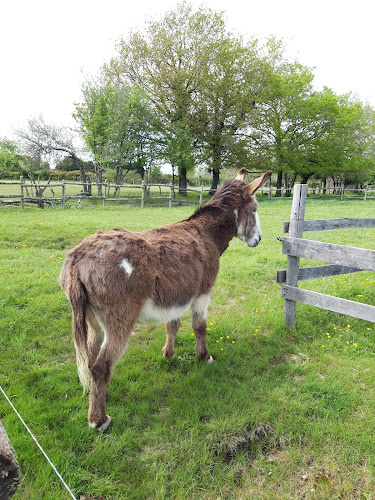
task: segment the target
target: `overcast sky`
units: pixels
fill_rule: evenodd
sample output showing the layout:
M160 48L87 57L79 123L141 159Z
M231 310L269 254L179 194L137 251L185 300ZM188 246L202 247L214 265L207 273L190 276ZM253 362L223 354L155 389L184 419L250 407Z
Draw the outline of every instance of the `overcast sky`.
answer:
M13 137L12 129L24 126L28 118L42 114L46 121L60 125L75 126L72 117L75 102L80 101L80 90L85 74L96 73L104 61L115 54L115 41L120 37L126 37L131 28L142 28L147 18L158 18L179 2L170 0L107 0L99 2L95 0L13 0L2 2L0 10L1 21L0 28L1 71L0 76L0 137ZM375 106L375 60L374 56L375 8L373 0L311 0L209 0L205 2L190 0L194 6L204 5L225 12L228 28L248 38L252 37L267 38L272 35L285 39L290 57L297 57L300 62L315 69L315 83L318 90L324 85L332 88L336 93L354 92L363 101Z

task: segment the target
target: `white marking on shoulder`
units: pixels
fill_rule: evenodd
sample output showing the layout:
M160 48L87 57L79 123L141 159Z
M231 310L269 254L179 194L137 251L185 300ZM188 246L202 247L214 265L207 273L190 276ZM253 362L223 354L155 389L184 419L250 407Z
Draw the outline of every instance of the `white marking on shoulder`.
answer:
M143 308L138 318L138 322L142 323L161 324L167 323L178 319L190 308L193 302L192 298L186 305L182 306L173 306L169 308L165 308L157 306L152 299L147 299Z
M130 277L134 269L133 267L127 258L125 258L121 261L120 265L124 270L127 276Z

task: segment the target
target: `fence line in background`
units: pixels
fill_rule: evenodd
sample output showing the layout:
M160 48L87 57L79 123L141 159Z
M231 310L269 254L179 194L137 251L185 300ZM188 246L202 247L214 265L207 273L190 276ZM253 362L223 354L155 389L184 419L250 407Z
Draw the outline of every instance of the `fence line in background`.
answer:
M324 294L298 288L297 283L302 280L341 274L347 274L367 270L375 271L375 251L367 249L303 239L303 231L312 231L355 228L375 228L375 218L361 219L351 218L316 220L304 220L307 191L307 184L300 184L295 186L290 221L284 223L284 232L288 232L288 236L282 239L283 245L282 252L287 255L287 270L278 271L277 282L282 284L282 296L285 300L284 309L284 320L288 327L296 327L296 307L298 302L369 321L375 322L375 306L369 305ZM299 268L300 257L330 263L330 265L326 265L313 267Z
M88 183L63 181L56 183L27 183L21 175L20 181L0 181L0 193L2 185L16 185L20 186L19 194L0 194L0 203L11 204L19 204L23 209L26 203L35 203L41 206L48 204L52 206L60 204L64 210L67 206L67 201L76 200L79 207L82 199L102 200L104 207L107 202L133 202L142 208L153 201L164 200L171 208L173 204L202 204L205 193L211 192L211 188L205 188L203 184L200 188L182 188L176 187L171 184L153 183L147 183L143 181L141 185L128 184L111 184L106 180L100 185ZM345 199L375 199L375 187L367 186L362 189L345 188L343 184L335 188L330 187L308 188L309 197L333 196L344 200L345 193L353 195L345 197ZM263 197L274 198L278 191L281 196L294 194L294 187L277 189L270 183L268 187L259 190L259 194ZM199 195L199 201L176 199L176 192L188 194L188 191ZM123 189L132 190L140 190L140 197L120 197ZM69 186L82 186L82 191L75 194L66 194ZM158 187L160 196L156 196L151 193L152 187ZM61 188L61 197L55 196L53 188ZM97 187L102 196L92 195L92 189ZM48 188L52 192L52 196L45 196L43 191ZM168 190L168 195L162 195L162 189ZM115 193L111 197L111 190Z

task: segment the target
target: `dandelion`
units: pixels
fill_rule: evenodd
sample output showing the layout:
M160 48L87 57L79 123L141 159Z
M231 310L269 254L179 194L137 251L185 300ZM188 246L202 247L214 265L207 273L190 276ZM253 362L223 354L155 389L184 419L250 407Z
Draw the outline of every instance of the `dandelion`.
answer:
M232 341L232 344L236 343L234 342L236 341Z
M346 344L349 345L351 343L348 341L346 341Z
M326 346L324 345L320 346L323 348Z
M351 325L348 324L347 327L350 328L351 328Z
M219 349L222 351L223 351L223 348Z
M359 346L355 343L351 344L355 347L357 347Z
M225 338L229 339L231 337L228 336Z
M214 326L214 323L210 322L210 326Z
M191 333L191 336L194 336L194 333Z

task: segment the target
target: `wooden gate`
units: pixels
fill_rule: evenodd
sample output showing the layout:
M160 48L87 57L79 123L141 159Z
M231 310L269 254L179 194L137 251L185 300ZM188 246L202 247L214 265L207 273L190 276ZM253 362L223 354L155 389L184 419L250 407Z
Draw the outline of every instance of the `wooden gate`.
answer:
M283 238L282 253L287 255L287 269L277 272L277 282L282 284L282 296L285 300L284 311L284 319L287 327L296 327L296 306L299 302L365 320L375 322L375 306L369 305L324 294L298 288L298 281L367 270L375 271L375 251L366 249L302 239L303 231L313 231L349 228L370 228L375 227L375 218L363 219L350 218L313 220L304 220L307 189L307 184L295 184L290 221L284 223L284 233L288 233L288 236ZM329 265L299 268L300 257L329 263Z

